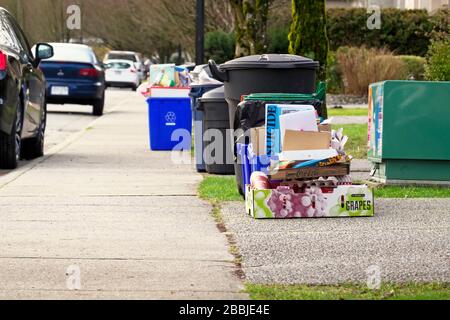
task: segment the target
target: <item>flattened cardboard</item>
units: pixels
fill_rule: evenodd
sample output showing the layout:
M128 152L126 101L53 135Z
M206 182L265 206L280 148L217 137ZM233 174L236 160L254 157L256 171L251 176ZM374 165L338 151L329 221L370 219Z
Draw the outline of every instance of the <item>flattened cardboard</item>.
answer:
M266 153L266 141L265 137L266 133L266 128L264 127L260 127L258 128L252 128L250 132L251 144L252 142L253 148L253 152L258 156L265 155Z
M350 174L350 164L338 164L338 165L323 167L309 167L298 169L291 169L281 170L269 176L271 180L282 181L294 180L303 179L311 179L315 178L335 176L336 177L341 176L345 176Z
M331 132L311 132L290 130L286 130L285 138L283 145L283 151L289 151L312 150L316 150L329 149L331 144Z
M322 132L331 132L332 130L331 124L320 124L319 127L319 131Z

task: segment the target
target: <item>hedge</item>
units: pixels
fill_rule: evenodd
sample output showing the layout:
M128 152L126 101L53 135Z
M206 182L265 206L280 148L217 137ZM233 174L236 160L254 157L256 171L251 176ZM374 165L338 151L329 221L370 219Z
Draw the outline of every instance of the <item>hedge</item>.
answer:
M403 55L426 56L429 47L433 38L443 38L448 37L449 23L449 19L450 13L448 9L437 10L431 17L426 10L412 10L384 9L381 13L381 29L369 30L367 27L367 20L369 16L366 9L357 8L353 9L327 9L327 30L331 51L337 51L339 47L346 46L357 47L364 46L370 48L386 48L398 55ZM288 52L288 47L284 39L288 37L287 30L284 37L279 34L284 30L277 25L276 36L269 37L269 48L276 48L277 52ZM269 34L275 34L275 30L269 30Z
M215 31L207 32L205 39L205 55L208 60L211 59L215 60L216 63L223 63L234 58L235 52L235 37L233 33L227 33L223 31L217 30Z

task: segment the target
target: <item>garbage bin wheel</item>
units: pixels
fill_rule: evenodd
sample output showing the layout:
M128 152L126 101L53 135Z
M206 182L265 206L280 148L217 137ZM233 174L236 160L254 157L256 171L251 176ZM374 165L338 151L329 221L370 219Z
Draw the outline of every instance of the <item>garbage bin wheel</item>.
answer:
M238 182L237 187L239 194L245 198L245 193L241 185L240 186Z

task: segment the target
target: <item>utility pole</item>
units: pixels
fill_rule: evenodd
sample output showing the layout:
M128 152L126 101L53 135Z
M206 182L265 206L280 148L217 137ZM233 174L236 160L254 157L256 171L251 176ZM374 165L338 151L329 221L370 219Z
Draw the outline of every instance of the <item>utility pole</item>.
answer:
M205 9L205 4L204 0L197 0L196 3L196 65L200 65L204 63L204 33Z
M19 24L22 28L23 30L24 28L24 23L25 19L24 8L21 0L16 0L16 11L17 17L16 17Z

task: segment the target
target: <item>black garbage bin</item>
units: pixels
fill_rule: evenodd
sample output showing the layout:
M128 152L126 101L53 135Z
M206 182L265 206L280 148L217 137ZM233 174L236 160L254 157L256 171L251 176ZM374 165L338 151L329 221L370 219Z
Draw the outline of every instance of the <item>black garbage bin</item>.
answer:
M203 136L204 131L203 124L203 111L198 110L199 100L205 93L210 91L216 88L223 86L223 84L192 84L191 87L190 98L191 96L191 105L193 117L194 125L194 142L195 154L196 168L197 172L206 172L206 165L203 158L204 145Z
M262 55L248 56L229 61L219 66L212 60L209 61L210 70L214 78L224 83L225 95L228 105L229 115L230 121L229 128L235 129L235 117L238 106L243 96L258 93L280 93L311 94L315 91L316 81L316 72L319 67L319 63L310 59L301 56L282 54L266 54ZM236 176L239 193L244 194L244 186L242 186L242 173L238 161L238 157L235 157ZM234 143L246 143L243 137L237 137L235 132ZM232 152L236 155L236 145L232 145ZM257 113L261 114L265 110L258 110Z
M206 166L206 171L211 174L234 175L234 159L231 151L233 140L232 133L229 127L229 117L228 108L224 93L224 86L205 93L199 100L199 109L203 111L204 149L204 159Z
M225 89L225 97L228 103L230 120L230 128L233 128L235 114L237 106L241 100L242 96L257 93L297 93L310 94L315 91L316 79L316 72L319 67L319 63L310 59L300 56L284 54L266 54L262 55L248 56L229 61L219 66L212 60L209 61L210 70L214 78L224 83Z

